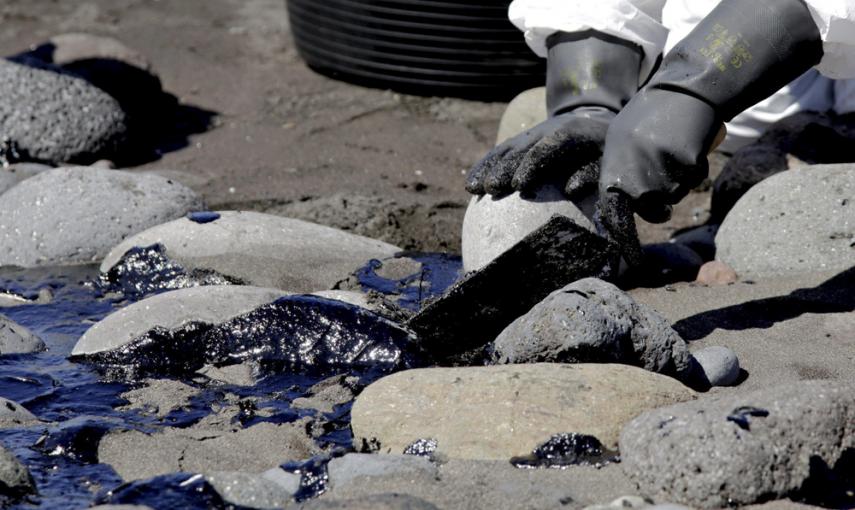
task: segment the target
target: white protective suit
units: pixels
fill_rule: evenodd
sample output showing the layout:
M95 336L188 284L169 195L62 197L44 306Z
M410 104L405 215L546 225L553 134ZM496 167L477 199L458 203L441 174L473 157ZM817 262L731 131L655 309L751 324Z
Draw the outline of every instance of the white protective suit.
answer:
M594 29L640 45L644 52L640 83L648 78L660 54L667 51L683 38L718 4L720 0L514 0L509 9L509 19L524 33L527 42L534 52L543 58L547 54L545 39L556 31L571 32ZM833 111L841 114L855 111L855 55L855 0L805 0L819 29L823 42L824 57L818 65L770 97L734 118L728 125L728 137L720 149L729 153L757 139L768 126L785 117L801 111Z

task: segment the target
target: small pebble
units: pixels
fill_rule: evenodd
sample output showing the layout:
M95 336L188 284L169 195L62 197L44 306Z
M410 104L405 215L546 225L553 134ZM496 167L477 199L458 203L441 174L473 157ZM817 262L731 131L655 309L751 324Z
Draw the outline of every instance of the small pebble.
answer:
M736 353L732 350L726 347L720 346L711 346L693 353L693 356L701 367L709 383L713 386L728 386L733 384L739 379L740 373L740 366Z
M710 286L731 284L736 282L738 278L737 273L725 263L718 261L711 261L702 265L698 273L697 282L701 284Z

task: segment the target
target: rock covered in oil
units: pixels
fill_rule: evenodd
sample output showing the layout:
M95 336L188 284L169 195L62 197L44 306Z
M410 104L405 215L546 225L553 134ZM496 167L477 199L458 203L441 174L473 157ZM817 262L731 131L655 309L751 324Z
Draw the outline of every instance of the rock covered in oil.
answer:
M414 336L396 324L371 312L342 302L309 295L277 296L276 290L228 286L190 288L160 295L137 303L109 317L92 328L76 345L73 355L86 358L100 365L128 370L134 373L179 374L195 372L206 365L231 365L249 361L263 363L270 367L308 370L335 367L357 367L389 369L414 366L420 356ZM169 312L166 318L152 312L153 308ZM192 303L192 309L180 309L183 303ZM135 329L122 328L130 323Z

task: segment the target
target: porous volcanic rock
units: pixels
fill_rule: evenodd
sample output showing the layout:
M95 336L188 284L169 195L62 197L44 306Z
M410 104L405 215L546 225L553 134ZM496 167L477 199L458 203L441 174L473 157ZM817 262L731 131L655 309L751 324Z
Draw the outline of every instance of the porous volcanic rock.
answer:
M294 219L253 212L222 211L218 220L206 223L198 223L186 218L159 225L129 238L110 251L101 265L102 272L108 272L130 249L161 245L167 257L187 270L206 269L250 285L286 289L293 292L311 292L329 289L371 259L382 259L402 250L389 244L331 228Z
M761 277L847 269L855 264L855 164L811 166L777 174L756 185L741 198L725 218L716 236L717 253L716 258L727 264L743 277Z
M0 196L0 266L13 265L24 267L90 263L101 259L111 248L129 236L153 226L182 216L191 210L201 208L201 201L193 191L180 184L157 176L88 167L65 167L42 172L22 182Z
M650 371L672 375L685 381L689 376L692 366L687 345L662 316L652 309L635 301L614 285L595 278L587 278L573 283L553 293L507 327L489 347L492 362L501 364L546 362L573 363L621 363L638 366Z
M109 95L85 80L58 67L31 58L22 58L15 61L0 59L0 132L11 140L24 160L55 163L88 163L113 156L126 142L126 117L118 102Z
M648 412L631 421L621 433L620 444L623 468L646 495L701 508L713 508L748 504L795 495L800 490L803 497L833 498L834 490L825 485L830 471L836 468L839 475L848 475L853 484L853 453L855 449L855 391L851 384L831 381L807 381L740 394L726 394L717 399L677 404Z
M641 412L671 403L694 399L694 392L671 378L626 365L600 364L544 364L454 368L433 368L410 370L388 376L368 386L357 398L352 410L352 426L355 444L379 444L379 452L400 453L417 439L433 439L437 441L437 454L454 458L508 460L512 457L526 455L555 434L569 432L594 435L607 447L615 448L621 427Z

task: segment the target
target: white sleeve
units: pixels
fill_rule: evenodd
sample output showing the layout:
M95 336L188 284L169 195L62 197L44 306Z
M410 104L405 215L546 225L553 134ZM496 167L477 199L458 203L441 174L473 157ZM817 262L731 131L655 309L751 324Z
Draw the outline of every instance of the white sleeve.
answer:
M640 78L641 82L648 77L662 51L668 31L659 21L664 0L601 0L594 2L590 0L514 0L509 7L509 17L512 23L524 32L526 41L535 53L542 57L547 56L546 38L557 31L574 32L593 29L639 45L644 51Z
M835 79L848 79L855 78L855 0L805 0L818 27L823 41L824 56L817 68L821 73L827 77Z

